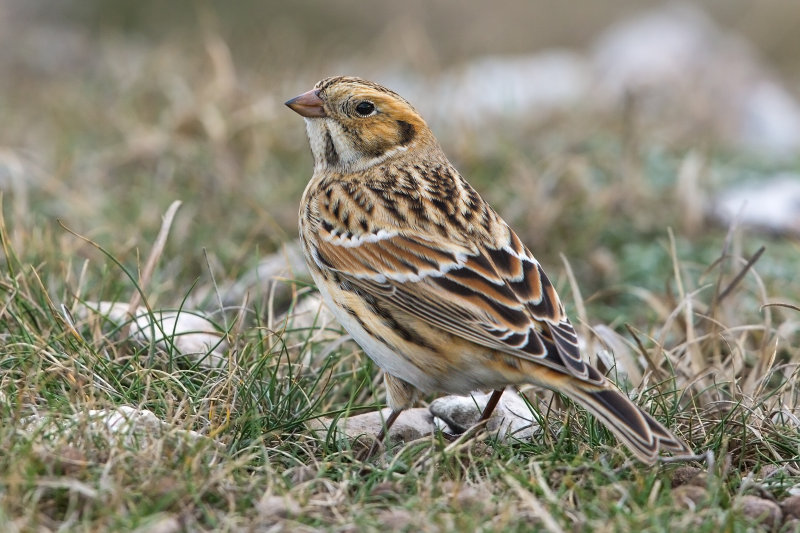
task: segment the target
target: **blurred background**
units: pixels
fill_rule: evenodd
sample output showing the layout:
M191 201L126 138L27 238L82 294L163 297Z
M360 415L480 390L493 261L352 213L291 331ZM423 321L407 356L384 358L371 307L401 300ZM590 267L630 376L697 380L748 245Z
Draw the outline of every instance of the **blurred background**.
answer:
M108 280L100 255L60 227L58 221L99 243L125 264L135 264L158 230L163 212L174 199L184 201L152 290L170 304L181 300L194 281L207 282L210 271L223 280L235 280L255 267L261 258L296 238L296 208L312 168L303 123L282 105L285 100L311 88L318 79L333 74L359 75L391 86L419 108L459 169L516 229L544 263L557 271L562 253L572 262L581 285L589 295L617 282L661 286L671 271L665 244L668 226L674 229L681 252L699 264L717 257L732 219L756 238L749 247L771 238L778 271L792 272L797 254L800 133L800 3L782 0L682 2L615 0L577 4L548 0L360 2L352 0L333 2L72 1L4 0L0 5L0 181L9 242L31 264L49 263L52 277L67 280L88 256L98 279ZM117 289L113 283L98 295L109 299ZM769 188L765 202L752 200Z
M0 421L0 530L278 530L286 518L289 530L489 530L542 529L550 512L567 531L752 531L757 525L739 521L738 502L758 495L768 510L747 503L748 513L778 531L781 499L799 494L800 349L800 0L604 1L513 0L297 1L0 0ZM283 104L327 75L355 74L390 86L419 108L455 166L516 230L547 271L584 343L583 353L699 452L714 453L678 486L678 470L629 468L583 412L566 413L551 396L529 396L544 430L530 442L496 447L493 439L431 446L410 441L390 460L365 469L334 430L311 436L305 422L385 405L379 373L315 300L296 241L298 205L313 168L303 121ZM122 412L133 412L155 440L105 441L97 438ZM155 244L168 207L181 200L163 251ZM180 445L187 429L199 432L209 445Z

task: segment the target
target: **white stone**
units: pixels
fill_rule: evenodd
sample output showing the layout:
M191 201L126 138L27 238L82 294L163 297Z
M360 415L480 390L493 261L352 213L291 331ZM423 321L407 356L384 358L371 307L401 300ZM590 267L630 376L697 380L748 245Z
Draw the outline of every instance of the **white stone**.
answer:
M725 225L735 223L743 226L780 233L800 234L800 174L783 173L768 179L732 187L720 193L711 206L712 213Z
M130 307L125 303L102 301L98 302L88 302L78 309L78 317L87 318L93 314L99 314L118 326L123 326L133 318L130 331L131 336L143 342L156 342L163 350L170 350L173 345L182 355L191 357L203 366L212 367L224 366L227 361L225 354L227 343L222 334L211 321L205 318L201 312L186 310L175 311L169 310L154 310L151 315L144 306L136 308L132 318L128 311Z
M628 91L646 87L669 89L663 85L672 85L685 79L687 74L709 64L721 34L709 18L695 6L680 4L671 4L624 19L611 26L596 40L593 51L593 63L602 89L617 98L623 97Z
M433 417L427 409L421 408L413 408L402 411L390 430L388 436L389 440L409 442L430 434L434 431ZM338 431L344 434L350 440L362 437L375 438L383 428L385 421L392 412L388 409L380 410L340 419L336 427ZM334 420L328 418L313 419L308 423L309 429L313 431L330 431Z
M738 142L744 146L783 155L790 155L800 150L800 105L785 88L774 80L764 79L755 82L744 95L741 109L740 126Z
M506 390L486 424L486 430L496 435L501 440L529 440L540 428L534 419L529 407L514 390ZM438 426L454 434L461 434L477 423L491 395L487 393L474 393L470 396L460 396L452 395L437 399L432 402L429 409L434 416Z
M22 420L20 426L23 431L33 435L45 435L53 439L62 437L75 446L82 447L81 442L94 442L98 438L103 439L110 445L132 448L144 448L166 438L176 442L191 445L201 442L209 442L216 451L223 448L221 444L195 431L183 429L163 421L149 410L122 405L115 408L99 409L76 413L65 419L61 419L44 415L33 415ZM216 459L211 456L208 461L212 462Z
M618 106L632 95L637 97L637 113L654 113L658 124L691 129L695 127L708 128L722 139L745 149L779 156L794 155L800 148L800 105L770 70L762 65L753 46L739 35L722 29L708 16L695 5L686 3L670 3L625 19L613 25L597 39L592 51L592 63L595 71L598 100L595 104Z

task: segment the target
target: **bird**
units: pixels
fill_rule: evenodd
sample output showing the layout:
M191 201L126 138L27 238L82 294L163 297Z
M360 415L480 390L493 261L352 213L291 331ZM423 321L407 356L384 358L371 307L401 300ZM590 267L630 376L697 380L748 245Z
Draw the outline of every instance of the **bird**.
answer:
M476 390L494 391L479 420L488 419L506 387L532 384L561 393L589 411L644 463L653 465L664 451L680 456L693 454L688 445L625 396L604 375L581 357L577 335L553 286L539 262L510 227L452 165L424 119L406 99L382 85L358 77L336 76L322 79L310 90L284 103L303 118L313 158L313 173L301 198L298 229L306 262L324 303L364 352L383 370L389 415L376 439L381 442L402 411L412 406L422 394L468 394Z

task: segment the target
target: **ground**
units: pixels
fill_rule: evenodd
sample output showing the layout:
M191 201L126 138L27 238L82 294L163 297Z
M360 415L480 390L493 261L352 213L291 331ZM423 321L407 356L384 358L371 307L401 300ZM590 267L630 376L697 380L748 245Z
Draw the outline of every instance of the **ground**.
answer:
M717 191L731 184L800 170L797 154L770 155L732 145L713 130L662 127L666 118L636 100L610 107L572 106L529 121L501 115L467 127L437 116L431 125L457 167L520 234L549 272L585 343L585 352L643 407L689 442L704 459L646 467L632 459L594 419L562 398L538 390L523 391L543 429L527 442L501 442L489 433L453 444L440 434L395 444L368 462L356 460L358 449L339 432L311 432L309 420L357 415L385 406L380 373L334 323L294 320L293 313L315 291L300 268L272 282L252 276L260 261L284 257L283 246L296 238L297 207L312 167L303 125L281 102L310 88L319 76L319 58L304 69L285 58L267 69L215 26L212 15L200 13L203 29L189 41L76 32L52 22L15 30L22 52L38 42L46 51L35 61L19 52L2 59L0 182L2 189L0 300L0 530L244 530L573 531L703 531L798 530L800 431L797 382L800 354L798 237L717 222L707 207ZM127 305L136 294L145 313L166 309L205 314L225 343L220 362L188 356L161 335L131 334L131 324L99 319L86 308L100 301ZM168 226L162 218L174 200L183 202ZM124 406L123 431L107 417ZM380 72L375 60L364 70ZM163 224L166 240L156 245Z

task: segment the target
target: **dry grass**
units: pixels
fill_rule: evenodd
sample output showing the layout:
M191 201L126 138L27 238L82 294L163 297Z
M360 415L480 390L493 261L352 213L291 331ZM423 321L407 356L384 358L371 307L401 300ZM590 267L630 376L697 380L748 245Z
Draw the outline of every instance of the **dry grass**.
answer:
M209 31L202 53L175 44L137 45L108 39L77 77L24 74L4 85L0 161L3 265L0 281L0 530L373 530L382 529L433 530L742 531L757 525L736 506L741 494L781 500L800 485L800 415L797 382L800 359L800 289L796 283L798 241L714 226L704 216L701 199L721 183L770 168L771 162L733 154L704 136L699 150L691 138L631 129L624 118L573 111L536 126L492 124L493 135L474 136L445 146L461 170L510 221L551 272L593 356L606 348L616 359L600 359L634 398L711 459L693 464L704 472L701 498L688 502L670 485L676 464L645 468L632 461L603 428L580 410L544 395L530 403L548 423L534 442L498 443L489 435L451 445L437 436L395 446L384 459L363 465L339 434L310 434L304 422L322 415L338 417L383 405L384 397L376 371L336 327L285 319L312 289L301 280L279 282L286 289L273 294L265 282L232 306L218 292L295 235L296 205L311 168L302 126L280 104L312 79L289 69L267 74L235 64L226 41ZM224 367L209 368L165 345L128 338L127 326L80 317L84 302L133 300L150 307L205 311L229 343ZM122 406L149 410L164 424L146 425L128 439L115 439L88 412ZM182 201L163 247L154 246L164 214L174 200Z

